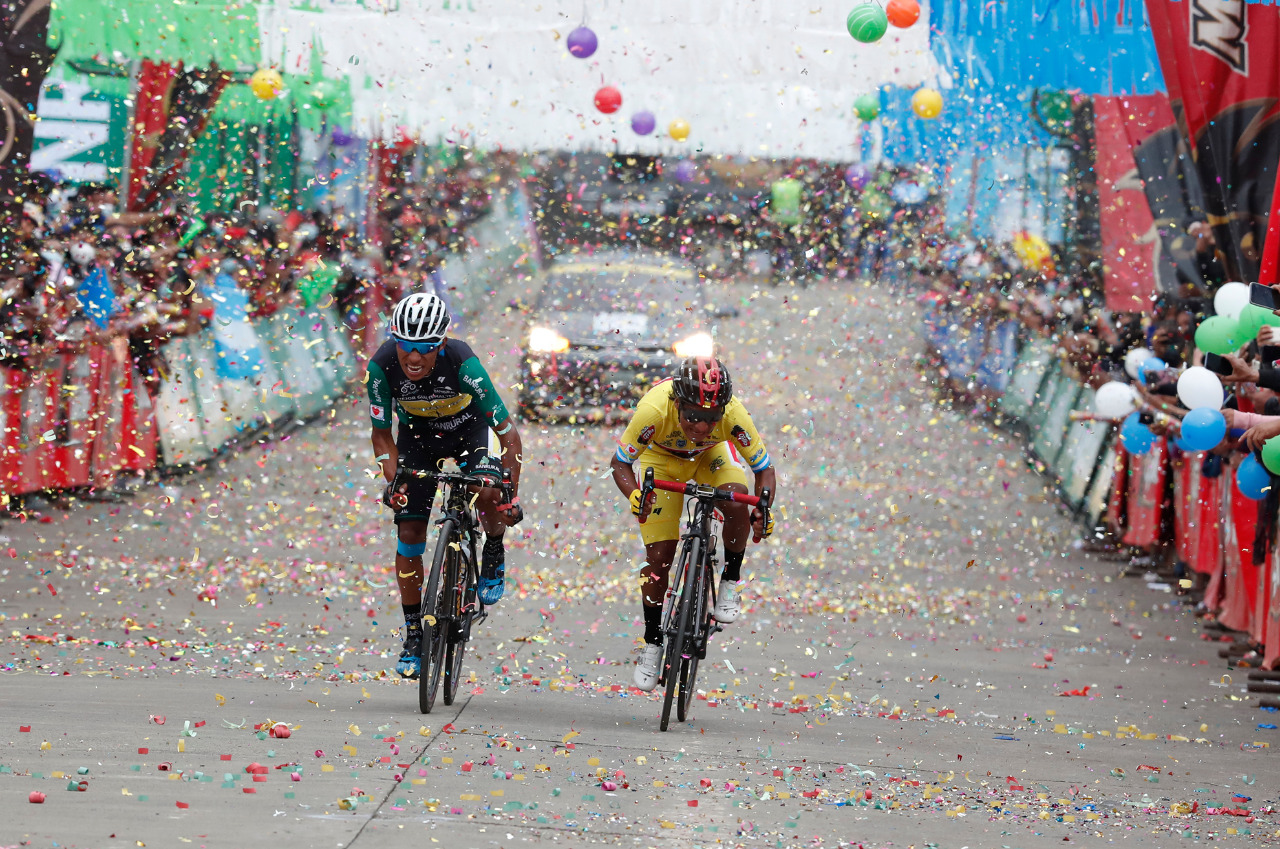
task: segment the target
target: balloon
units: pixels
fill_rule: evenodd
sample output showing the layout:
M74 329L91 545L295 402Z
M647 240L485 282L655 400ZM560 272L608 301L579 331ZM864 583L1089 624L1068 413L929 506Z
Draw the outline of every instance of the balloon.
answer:
M889 0L885 10L889 24L899 28L907 28L914 24L920 16L920 7L916 0Z
M848 185L856 189L861 189L869 182L871 174L861 163L853 163L846 168L845 175L845 179Z
M884 36L888 27L888 19L885 10L875 3L863 3L854 7L849 13L846 20L847 30L854 39L862 43L874 43Z
M594 104L599 111L605 114L611 114L617 111L622 105L622 95L614 86L604 86L597 91L594 98Z
M678 118L669 123L668 129L668 133L671 138L676 141L681 142L686 140L690 133L690 125L686 120Z
M1264 465L1255 458L1254 454L1249 454L1241 463L1236 472L1236 482L1240 493L1250 500L1259 501L1264 498L1271 486L1271 477Z
M943 109L943 101L939 92L930 88L921 88L912 97L912 110L922 119L933 119L939 116Z
M1264 444L1261 454L1263 464L1267 470L1273 474L1280 474L1280 437L1273 437Z
M593 31L585 26L579 26L569 33L566 42L569 51L575 58L587 58L594 54L598 46L597 37Z
M646 136L653 132L656 126L656 119L652 112L648 111L641 111L633 114L631 118L631 125L633 132L642 136Z
M1214 296L1214 309L1217 315L1232 318L1238 318L1244 307L1249 304L1249 288L1246 284L1238 282L1227 282L1221 287Z
M271 100L277 98L284 88L284 80L280 73L272 68L261 68L254 72L249 81L249 87L257 97L263 100Z
M1181 433L1181 441L1193 451L1208 451L1217 446L1226 435L1226 420L1218 409L1202 407L1188 413L1182 422Z
M344 147L350 144L354 141L354 137L351 133L340 126L335 125L331 131L331 140L333 145L339 147Z
M1139 420L1139 413L1135 411L1127 416L1121 426L1121 440L1125 448L1129 453L1138 455L1143 454L1150 450L1155 441L1155 435Z
M1233 354L1248 341L1248 335L1243 332L1238 322L1228 317L1219 315L1207 318L1197 327L1194 338L1196 347L1203 351L1222 355Z
M402 154L408 153L417 143L406 126L398 126L396 133L396 137L393 143L396 150Z
M875 119L878 115L880 111L880 100L878 96L874 94L862 94L854 101L854 110L857 117L863 121L870 121Z
M339 97L340 90L338 84L331 80L321 78L312 83L307 89L306 96L310 105L314 108L324 110L330 108L335 105Z
M675 178L680 182L689 183L695 178L697 171L697 167L695 163L690 160L685 159L680 161L675 168Z
M1129 385L1118 381L1112 381L1099 388L1095 394L1094 403L1095 412L1101 417L1107 419L1123 419L1135 410L1135 405L1133 391Z
M1248 303L1239 314L1238 323L1239 332L1244 338L1241 345L1256 337L1262 326L1280 326L1280 319L1271 310Z
M1139 375L1139 366L1155 354L1148 348L1137 348L1129 351L1125 354L1124 361L1124 367L1127 374L1133 379L1138 379Z
M1149 373L1161 371L1168 368L1167 364L1159 358L1152 356L1141 363L1138 370L1138 379L1141 384L1146 385L1147 380Z
M1225 394L1220 379L1216 374L1201 366L1194 366L1189 368L1180 375L1177 382L1178 397L1186 408L1192 410L1204 407L1215 409L1221 408L1225 399Z

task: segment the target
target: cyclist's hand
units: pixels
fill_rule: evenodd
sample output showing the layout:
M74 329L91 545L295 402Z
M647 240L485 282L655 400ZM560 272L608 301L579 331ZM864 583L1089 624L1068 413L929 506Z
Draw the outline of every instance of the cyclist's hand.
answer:
M497 509L503 516L504 520L508 526L514 526L518 524L523 520L524 516L523 510L518 498L513 496L509 502L497 505Z
M753 541L759 542L768 537L773 533L774 527L774 522L771 511L763 510L759 507L755 507L752 511L751 516L751 521L753 532Z
M384 488L382 500L384 504L396 511L404 509L408 503L407 487L403 484L397 485L397 481L393 481Z
M643 489L637 489L631 493L629 499L630 507L633 514L637 516L642 523L647 519L653 502L655 493L651 495L647 503L642 504Z

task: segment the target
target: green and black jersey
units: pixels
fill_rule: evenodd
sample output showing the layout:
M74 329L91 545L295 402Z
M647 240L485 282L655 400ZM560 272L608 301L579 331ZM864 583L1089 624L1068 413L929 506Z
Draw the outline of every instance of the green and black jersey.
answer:
M450 338L440 350L432 371L417 381L409 380L400 366L394 339L385 342L371 358L368 366L367 389L370 401L370 414L374 428L391 429L393 409L402 426L410 426L414 431L445 433L457 432L476 422L495 429L508 417L508 413L486 370L467 343Z

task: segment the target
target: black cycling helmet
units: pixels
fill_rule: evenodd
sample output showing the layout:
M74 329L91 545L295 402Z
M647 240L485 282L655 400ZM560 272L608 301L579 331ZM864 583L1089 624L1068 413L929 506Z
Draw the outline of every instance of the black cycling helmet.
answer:
M726 407L732 397L732 382L726 367L718 359L710 357L691 357L682 362L673 383L673 395L681 402L687 405L703 408Z

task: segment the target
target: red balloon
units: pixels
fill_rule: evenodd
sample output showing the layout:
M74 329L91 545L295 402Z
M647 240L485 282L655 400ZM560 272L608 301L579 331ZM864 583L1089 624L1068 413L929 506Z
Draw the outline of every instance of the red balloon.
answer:
M597 109L601 112L607 114L611 114L617 111L622 105L622 95L614 86L605 86L597 91L594 98L594 102Z
M886 13L889 23L898 28L907 28L914 24L920 16L920 7L917 0L890 0L885 8Z

